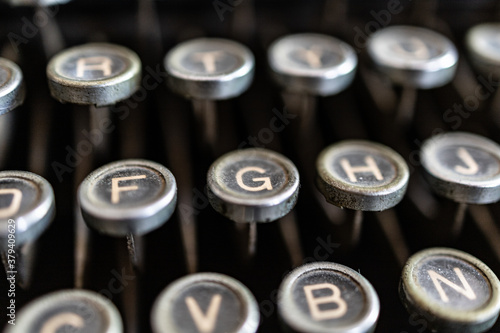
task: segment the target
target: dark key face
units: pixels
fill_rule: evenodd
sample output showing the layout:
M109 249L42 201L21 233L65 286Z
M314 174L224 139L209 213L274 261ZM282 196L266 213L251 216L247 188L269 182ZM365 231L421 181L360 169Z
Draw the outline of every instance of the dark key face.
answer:
M499 292L500 282L494 273L486 265L476 258L464 252L452 249L442 248L430 248L419 252L410 258L403 269L400 286L400 296L407 309L411 313L417 313L427 320L430 329L446 331L458 331L483 332L488 330L494 323L500 311L500 305Z
M252 295L245 286L232 278L221 274L213 273L198 273L179 279L167 287L159 296L156 301L151 314L152 329L155 333L174 332L190 333L209 332L213 333L232 332L252 333L256 332L259 322L259 314L256 302Z
M96 81L111 78L124 73L130 65L130 60L117 54L105 49L94 50L90 49L76 54L72 54L62 61L57 68L57 71L63 76L70 80L87 81Z
M362 332L367 332L374 327L378 317L379 305L378 297L369 282L356 272L344 266L332 263L320 262L302 266L291 272L283 282L279 290L278 301L279 312L284 322L293 330L303 332L343 332L350 329Z
M0 175L0 244L5 245L8 230L7 225L14 224L16 233L16 244L20 245L26 242L35 240L48 226L54 217L55 205L53 190L50 184L43 178L33 173L20 171L2 171Z
M457 310L464 311L469 311L481 308L490 300L492 294L491 289L491 285L478 269L465 261L457 258L436 255L427 260L423 260L415 273L417 276L417 282L425 293L434 301L444 308L448 308L451 311Z
M10 326L8 332L13 333L39 332L44 333L75 332L82 333L114 333L123 331L122 322L118 310L109 300L94 292L83 290L62 290L41 297L33 301L21 309L15 326Z

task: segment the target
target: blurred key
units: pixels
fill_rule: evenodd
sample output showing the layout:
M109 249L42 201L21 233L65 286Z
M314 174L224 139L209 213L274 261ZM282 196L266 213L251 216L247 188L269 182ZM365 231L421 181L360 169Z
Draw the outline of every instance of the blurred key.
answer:
M367 51L376 69L383 73L394 83L403 87L403 89L396 116L399 122L405 125L412 120L417 96L416 89L430 89L442 86L450 82L455 74L458 61L458 52L450 40L441 34L428 29L411 26L393 26L379 30L371 35L367 44Z
M309 33L288 35L279 39L272 44L268 51L268 60L274 80L284 88L289 91L314 95L327 96L335 94L349 86L354 78L357 65L357 57L352 47L336 38L325 35Z
M10 111L23 104L25 96L25 90L23 74L20 68L13 62L7 59L0 58L0 116Z
M124 47L112 44L102 43L94 43L74 47L61 52L51 59L47 67L47 74L50 90L53 97L63 103L69 103L86 105L109 106L128 98L139 88L141 76L141 61L134 52Z
M443 248L430 248L417 253L410 258L403 269L399 289L400 297L408 312L414 316L415 320L424 320L427 328L437 332L486 332L493 326L497 319L500 311L500 282L494 273L480 260L464 252L453 249Z
M281 283L278 293L278 309L280 317L290 332L333 333L357 332L362 333L374 332L379 314L380 306L377 294L370 282L357 272L350 268L340 264L325 262L316 262L301 266L292 271Z
M500 74L500 23L484 23L472 27L467 33L465 41L471 59L478 70L483 74L489 75L491 73Z
M198 38L181 43L168 52L164 60L164 66L169 74L167 83L171 90L184 97L192 100L195 115L201 125L201 132L206 143L212 151L216 148L217 136L217 121L215 101L228 99L238 96L248 89L253 79L255 62L253 54L246 46L231 40L214 38Z
M455 73L458 59L458 54L454 45L445 37L438 33L428 29L411 26L392 26L378 31L371 35L368 44L368 52L377 69L384 73L395 83L404 86L412 86L419 89L427 89L439 87L451 81Z
M5 333L21 333L32 332L49 333L64 332L99 333L122 333L123 329L122 320L118 311L111 301L99 294L92 291L82 290L62 290L42 296L33 301L21 309L17 315L16 325L9 325Z
M7 3L8 3L13 6L32 6L30 7L37 6L49 6L63 4L70 2L72 0L2 0Z
M173 333L190 332L215 333L219 332L230 333L257 333L260 318L258 305L252 294L245 286L235 279L225 275L216 273L198 273L189 275L175 281L160 293L153 306L151 314L151 325L154 333Z

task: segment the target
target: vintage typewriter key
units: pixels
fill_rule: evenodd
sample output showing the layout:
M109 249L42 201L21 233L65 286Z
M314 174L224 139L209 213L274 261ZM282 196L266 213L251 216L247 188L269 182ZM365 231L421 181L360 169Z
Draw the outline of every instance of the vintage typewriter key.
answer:
M168 84L172 91L193 101L193 106L196 116L203 125L204 137L209 145L213 148L216 142L217 131L216 108L212 101L232 98L240 95L249 87L253 79L254 69L254 56L248 48L241 44L230 40L213 38L200 38L181 43L168 52L164 61L164 65L169 75Z
M491 140L474 134L462 132L451 132L434 136L424 142L421 149L421 161L426 178L434 191L438 194L459 203L459 207L456 214L453 234L457 235L461 229L465 215L467 204L487 204L497 202L500 198L500 146Z
M410 26L392 26L373 33L368 40L367 49L373 63L378 70L388 76L392 82L403 87L402 95L396 116L398 120L407 123L412 120L416 98L416 89L429 89L443 86L451 81L455 73L458 61L458 53L452 42L445 37L431 30Z
M500 23L484 23L473 27L468 32L465 40L471 59L476 67L481 73L489 75L491 73L495 73L498 77L500 74Z
M130 244L134 244L134 235L141 236L163 225L171 216L175 208L177 196L177 191L175 178L168 169L157 163L144 160L137 160L131 159L110 163L94 171L83 181L78 190L78 197L85 222L92 228L101 233L116 237L127 237ZM135 250L133 246L129 246L132 262L135 262Z
M431 248L419 252L410 257L402 272L399 289L400 298L409 313L416 314L425 320L429 329L438 332L485 332L493 326L497 319L500 311L500 282L495 274L480 260L466 253L454 249L442 248Z
M214 333L218 332L231 333L257 333L260 318L258 305L252 294L245 286L235 279L225 275L216 273L198 273L186 276L172 283L163 290L156 300L151 313L151 325L154 333L172 333L191 332Z
M141 72L141 61L135 53L127 48L116 45L103 43L94 43L74 47L61 52L51 59L47 67L47 74L51 93L53 97L63 103L69 103L85 105L108 106L128 98L136 91L140 84Z
M343 265L327 262L316 262L303 265L293 270L282 282L278 292L278 312L283 322L291 332L312 332L316 333L327 332L367 332L374 332L379 315L380 307L377 293L368 280L352 269Z
M84 290L61 290L41 297L33 301L21 309L18 314L14 325L8 325L7 333L16 333L37 332L44 333L67 332L96 333L123 333L123 327L122 320L117 309L111 301L99 294L92 291Z
M393 150L383 145L367 141L357 140L348 140L331 145L323 150L317 158L317 187L328 202L339 207L355 210L353 240L354 245L358 241L361 228L363 211L384 211L398 204L405 194L409 178L409 170L403 158ZM395 229L398 223L391 223ZM386 221L395 221L392 218Z
M15 63L7 59L0 58L0 116L10 111L23 104L25 96L25 89L22 71Z
M255 148L230 152L217 159L211 166L208 172L208 195L210 203L215 210L236 223L250 223L249 244L249 253L253 254L255 250L257 233L256 228L256 223L272 222L289 213L293 208L297 201L299 186L299 176L297 168L290 160L280 154L269 150Z
M3 261L6 271L18 273L21 286L28 287L32 278L31 273L36 253L34 249L36 240L47 228L54 218L55 212L55 202L54 195L51 185L43 178L35 174L24 171L0 171L0 246Z
M31 7L40 6L51 6L55 5L64 4L69 2L72 0L2 0L13 6L33 6Z
M314 95L327 96L335 94L345 89L353 80L357 64L357 57L353 47L335 38L326 35L307 33L284 36L272 44L268 51L268 60L274 80L285 89L289 91Z

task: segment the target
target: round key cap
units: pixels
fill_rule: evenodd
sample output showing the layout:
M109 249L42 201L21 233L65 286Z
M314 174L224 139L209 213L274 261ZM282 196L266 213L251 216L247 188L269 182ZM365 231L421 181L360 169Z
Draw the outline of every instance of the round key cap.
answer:
M335 38L319 34L306 33L285 36L272 43L268 51L268 59L272 74L275 81L289 91L306 92L315 95L327 96L337 93L345 89L353 81L357 64L357 56L351 46Z
M271 222L287 214L294 206L297 200L299 187L299 174L293 163L285 157L273 151L258 148L234 151L222 156L213 163L208 173L208 194L210 202L216 211L236 222Z
M316 165L318 174L317 185L327 201L337 206L362 211L381 211L392 207L399 203L405 194L409 177L409 170L403 158L393 150L383 145L367 141L357 140L349 140L334 144L324 149L318 157Z
M15 232L15 245L19 246L27 242L37 239L42 232L47 229L54 217L55 213L55 205L54 194L51 185L43 178L30 172L22 171L0 171L0 247L7 246L9 232L14 226Z
M21 309L16 316L15 325L8 325L6 333L20 333L35 332L46 333L67 332L90 333L123 333L123 328L122 321L118 311L111 301L97 293L85 290L61 290L41 297L33 301Z
M466 35L466 45L469 51L469 53L474 64L481 72L486 74L493 73L500 74L500 23L484 23L471 28Z
M149 232L163 225L171 216L175 208L177 196L177 190L175 178L169 170L160 164L144 160L124 160L105 165L91 173L81 184L78 191L78 196L83 216L87 224L99 232L118 237L125 236L129 234L141 235Z
M500 312L500 282L496 276L483 262L468 254L458 250L443 248L432 248L418 252L409 259L403 269L399 288L400 298L410 314L418 314L425 320L429 329L438 332L484 332L493 326Z
M371 35L368 41L367 50L375 66L395 83L405 86L412 86L423 89L439 87L451 81L455 73L458 60L458 54L456 48L447 38L436 32L422 28L410 26L392 26L378 31Z
M9 60L0 57L0 115L4 114L16 108L24 102L25 94L25 89L22 72L16 64Z
M489 139L473 134L461 132L451 132L432 137L425 141L421 149L421 162L424 168L426 178L436 193L457 202L477 204L484 204L496 202L500 199L500 146Z
M63 51L52 58L47 67L47 73L50 91L53 97L61 102L86 105L107 106L128 98L139 88L141 76L141 62L138 56L131 50L117 45L102 43L94 43L74 47Z
M242 44L229 40L212 38L200 38L181 43L175 47L166 55L164 65L169 75L168 82L170 88L175 92L187 98L210 100L219 100L228 99L239 95L245 91L252 82L254 71L254 57L250 50Z
M378 297L370 282L357 272L343 265L327 262L316 262L301 266L292 271L282 282L278 292L278 308L279 314L285 325L294 332L335 333L353 332L366 333L374 331L379 316L380 306Z
M198 273L186 276L174 282L161 292L154 304L151 315L151 325L154 333L212 332L243 333L256 333L260 319L258 306L250 291L238 281L228 276L216 273Z

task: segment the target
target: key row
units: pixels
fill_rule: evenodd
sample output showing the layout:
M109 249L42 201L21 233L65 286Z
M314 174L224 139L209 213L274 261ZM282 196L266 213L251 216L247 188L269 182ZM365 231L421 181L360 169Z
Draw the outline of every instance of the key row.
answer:
M143 235L158 228L166 222L175 210L177 195L177 187L174 175L165 167L157 163L144 160L124 160L105 165L91 173L81 184L78 191L78 198L82 213L87 225L101 233L116 237ZM285 156L266 149L253 148L234 151L223 155L212 164L207 175L209 201L214 209L234 222L255 224L278 220L292 210L298 199L300 177L296 166ZM350 140L333 144L323 150L317 158L317 187L328 202L336 206L357 211L382 211L393 207L401 201L406 191L409 178L408 166L402 157L390 148L374 142L358 140ZM500 201L500 146L494 142L481 136L463 132L451 132L429 138L422 146L421 160L428 182L437 194L462 204L486 204ZM16 236L17 246L36 240L49 225L55 214L54 196L51 185L43 178L30 172L14 171L2 171L0 175L0 238L2 249L8 245L8 223L12 220L17 222Z
M430 248L414 254L406 264L401 275L399 293L404 306L413 317L425 320L433 331L446 332L485 332L495 324L500 310L500 282L494 273L478 259L464 252L447 248ZM380 311L380 303L376 291L367 279L353 269L337 263L325 262L314 262L299 267L290 272L281 283L277 296L278 314L289 332L374 332ZM168 285L158 296L151 310L151 326L154 333L199 332L235 332L256 333L259 326L261 310L250 290L234 278L218 273L196 273L181 278ZM70 327L81 332L123 332L122 321L116 307L102 295L88 290L62 290L36 299L21 309L15 326L9 326L5 333L28 332L54 332L63 327Z
M141 88L141 61L133 51L117 45L102 43L77 46L61 52L51 59L47 67L47 76L52 96L61 102L87 105L108 106L128 98L139 89L150 87L146 79ZM214 38L201 38L182 43L173 48L165 57L164 66L168 74L168 84L173 91L188 98L200 100L215 100L231 98L239 95L247 89L252 82L254 70L254 56L248 48L234 41ZM268 52L268 62L274 80L286 90L314 95L332 95L344 90L353 80L358 61L355 50L348 44L330 36L304 33L282 37L271 45ZM422 89L434 88L446 84L453 78L458 60L458 54L454 46L446 37L427 29L408 26L393 26L378 31L368 38L367 50L375 67L390 78L397 85ZM499 24L482 24L471 29L466 40L472 59L480 72L497 73L500 63L500 48L496 37L500 29ZM3 58L0 62L0 114L8 112L22 103L24 96L23 76L18 66Z

